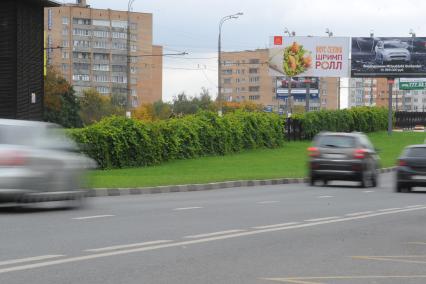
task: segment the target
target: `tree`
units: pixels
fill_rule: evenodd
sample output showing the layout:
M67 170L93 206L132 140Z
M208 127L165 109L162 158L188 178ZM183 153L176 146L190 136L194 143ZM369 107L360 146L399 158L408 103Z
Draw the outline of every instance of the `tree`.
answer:
M197 113L198 109L199 109L198 104L199 103L194 103L194 98L189 99L185 93L186 92L181 92L183 93L178 94L178 96L174 98L173 103L173 112L178 115L182 115L193 114Z
M94 89L84 90L84 95L80 100L81 108L80 115L84 124L85 125L89 125L99 121L103 118L108 116L115 115L124 115L124 109L121 107L113 105L111 96L104 96L100 94Z
M52 68L48 68L45 80L44 110L44 119L45 121L59 124L67 128L82 127L82 122L79 115L80 107L79 99L73 94L75 93L72 86Z
M153 105L153 109L155 118L158 119L162 120L163 119L167 119L171 117L172 115L172 106L170 103L166 103L160 100L160 101L155 102Z

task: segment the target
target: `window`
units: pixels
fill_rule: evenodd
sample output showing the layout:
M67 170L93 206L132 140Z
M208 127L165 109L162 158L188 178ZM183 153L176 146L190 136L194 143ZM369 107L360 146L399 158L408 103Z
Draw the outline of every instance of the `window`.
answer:
M91 36L91 31L87 29L82 29L74 28L73 31L73 35L76 36Z
M104 38L108 38L110 35L108 31L102 31L96 30L94 31L93 32L93 36L95 37Z
M418 98L415 98L413 99L416 104L418 102Z
M259 59L250 59L249 62L251 64L259 64L260 60L259 62Z
M137 84L137 79L135 78L131 78L131 84Z
M94 60L109 60L109 54L105 53L94 53L93 56Z
M135 89L131 89L131 95L133 96L137 96L137 91Z
M111 22L111 26L115 28L122 28L127 29L127 21L124 21L114 20Z
M93 20L93 24L94 26L98 26L109 27L110 25L110 21L108 20Z
M62 54L62 59L69 59L69 52L63 51Z
M112 80L110 80L114 83L127 83L127 77L122 75L114 75L116 76L112 76Z
M82 40L74 40L73 42L73 46L76 47L90 48L90 41Z
M62 43L62 47L69 47L69 41L67 40L63 40Z
M110 69L108 64L94 64L93 66L93 70L96 71L109 71Z
M95 88L97 89L96 90L101 94L109 94L110 92L110 88L108 87L103 86L99 86Z
M67 17L62 17L62 24L64 25L68 25L69 23L69 18Z
M249 92L259 92L260 88L259 86L250 86L249 88Z
M137 50L137 46L135 45L131 45L131 50L132 52L136 52Z
M99 82L109 82L110 80L109 81L109 76L107 75L94 75L93 77L94 81Z
M74 74L73 76L73 80L76 81L89 81L90 79L89 75L83 74Z
M109 44L107 42L101 41L94 41L93 44L93 48L98 48L105 49L109 48Z
M69 65L64 63L63 65L62 63L62 71L63 73L67 73L69 69Z
M68 28L66 27L64 27L62 31L62 35L64 36L68 36Z
M232 69L226 69L221 72L225 75L232 75Z
M52 13L52 9L50 7L48 10L48 30L51 30L53 25Z
M73 52L73 58L76 59L90 59L90 53L86 52Z
M259 100L260 98L260 96L258 95L252 95L254 96L249 96L249 100Z
M250 77L249 82L252 83L259 82L260 78L258 76L256 77Z
M231 78L228 78L224 79L223 83L226 84L231 84Z
M89 71L89 64L87 63L74 63L73 66L74 70L81 71Z
M127 39L127 33L121 32L112 32L111 34L112 38L121 39Z
M131 23L130 26L131 31L132 30L136 30L138 27L137 23Z
M90 19L78 18L73 18L73 24L76 25L91 25L91 21Z
M250 68L249 70L249 74L257 74L258 72L258 68Z
M112 47L113 49L117 49L126 50L127 48L127 44L123 42L113 42L113 46Z
M137 67L131 67L131 72L132 74L136 74L137 70Z
M126 72L127 70L127 66L125 65L112 65L112 71L115 72Z

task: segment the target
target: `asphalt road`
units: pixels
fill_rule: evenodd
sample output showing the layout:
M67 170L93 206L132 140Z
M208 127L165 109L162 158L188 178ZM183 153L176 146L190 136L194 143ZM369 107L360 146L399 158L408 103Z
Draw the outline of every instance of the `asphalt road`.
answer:
M0 210L0 284L38 284L78 283L97 284L140 283L300 283L304 284L337 283L426 283L426 193L401 194L393 192L393 173L381 175L379 188L360 189L349 183L333 183L327 187L311 187L299 184L230 189L201 192L175 193L156 195L109 197L91 199L88 207L80 210Z

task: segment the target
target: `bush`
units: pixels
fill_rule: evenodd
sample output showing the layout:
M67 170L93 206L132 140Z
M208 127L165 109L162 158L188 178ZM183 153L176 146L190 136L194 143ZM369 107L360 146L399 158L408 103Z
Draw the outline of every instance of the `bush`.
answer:
M100 167L104 169L148 166L158 164L165 161L177 159L186 159L209 155L222 155L243 151L241 150L267 147L272 148L282 145L284 138L284 122L278 115L256 112L235 111L222 117L210 112L202 112L181 118L152 122L146 122L120 117L111 117L104 119L100 122L85 128L69 130L69 135L78 143L89 145L83 150L86 154L97 161Z
M303 132L304 139L311 139L318 133L322 131L345 132L359 131L368 133L387 129L387 116L388 110L384 108L372 107L358 107L349 109L331 111L323 110L315 112L311 112L294 116L294 119L301 121Z

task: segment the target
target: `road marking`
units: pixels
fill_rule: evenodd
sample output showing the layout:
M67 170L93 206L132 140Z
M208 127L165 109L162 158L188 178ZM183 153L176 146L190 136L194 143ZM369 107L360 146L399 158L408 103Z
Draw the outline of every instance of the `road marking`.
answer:
M426 278L426 275L368 275L364 276L332 276L310 277L302 277L280 278L263 278L262 280L277 282L285 283L304 284L322 284L325 282L318 282L316 281L329 280L365 280L370 279L368 280L379 279L422 279Z
M322 218L310 219L304 221L308 222L317 222L331 220L339 218L338 216L335 216L331 217L326 217Z
M96 215L98 216L94 216L80 217L73 218L71 219L78 220L84 220L93 219L100 218L113 217L116 215Z
M422 207L410 208L393 211L382 212L366 215L342 218L319 222L305 223L292 226L265 229L253 231L247 231L238 233L219 236L200 239L169 243L131 249L114 251L88 255L75 257L71 257L62 259L43 262L32 264L16 266L0 269L0 274L33 269L44 267L89 260L128 254L149 251L174 247L178 247L196 244L206 243L214 241L223 240L254 235L272 232L276 232L294 229L305 228L322 225L365 219L374 217L421 210L425 210L426 206Z
M159 241L154 241L138 243L123 245L119 245L107 247L100 248L94 249L90 249L84 250L87 252L101 252L114 250L130 248L134 247L138 247L143 246L160 244L165 243L172 242L172 240L157 240Z
M209 237L213 236L222 235L228 234L242 232L246 230L228 230L226 231L222 231L210 233L194 235L185 236L184 238L192 239L197 238Z
M390 208L386 209L382 209L376 211L381 212L392 211L401 209L403 208Z
M366 214L370 214L374 212L372 211L365 211L363 212L357 212L344 215L347 216L357 216Z
M408 256L386 256L382 257L370 256L353 256L352 258L356 259L367 260L372 260L387 261L394 262L409 263L422 264L426 264L426 261L415 260L411 260L403 259L401 258L410 258L410 257ZM415 257L426 258L426 256L411 256L411 257Z
M0 262L0 266L4 266L9 265L22 263L36 261L44 260L62 257L66 255L44 255L42 256L30 257L28 258L18 259L3 261Z
M290 223L286 223L276 224L263 226L251 227L254 229L263 229L274 228L288 226L299 224L298 222L288 222Z
M278 203L281 201L260 201L262 202L257 202L257 204L269 204Z
M318 196L317 198L321 199L330 198L334 198L334 196L326 195L322 196Z
M424 205L413 205L409 206L404 207L406 208L412 208L421 207Z
M376 191L363 191L363 193L374 193Z
M201 209L204 207L186 207L182 208L175 208L174 211L178 211L191 210L197 209Z

